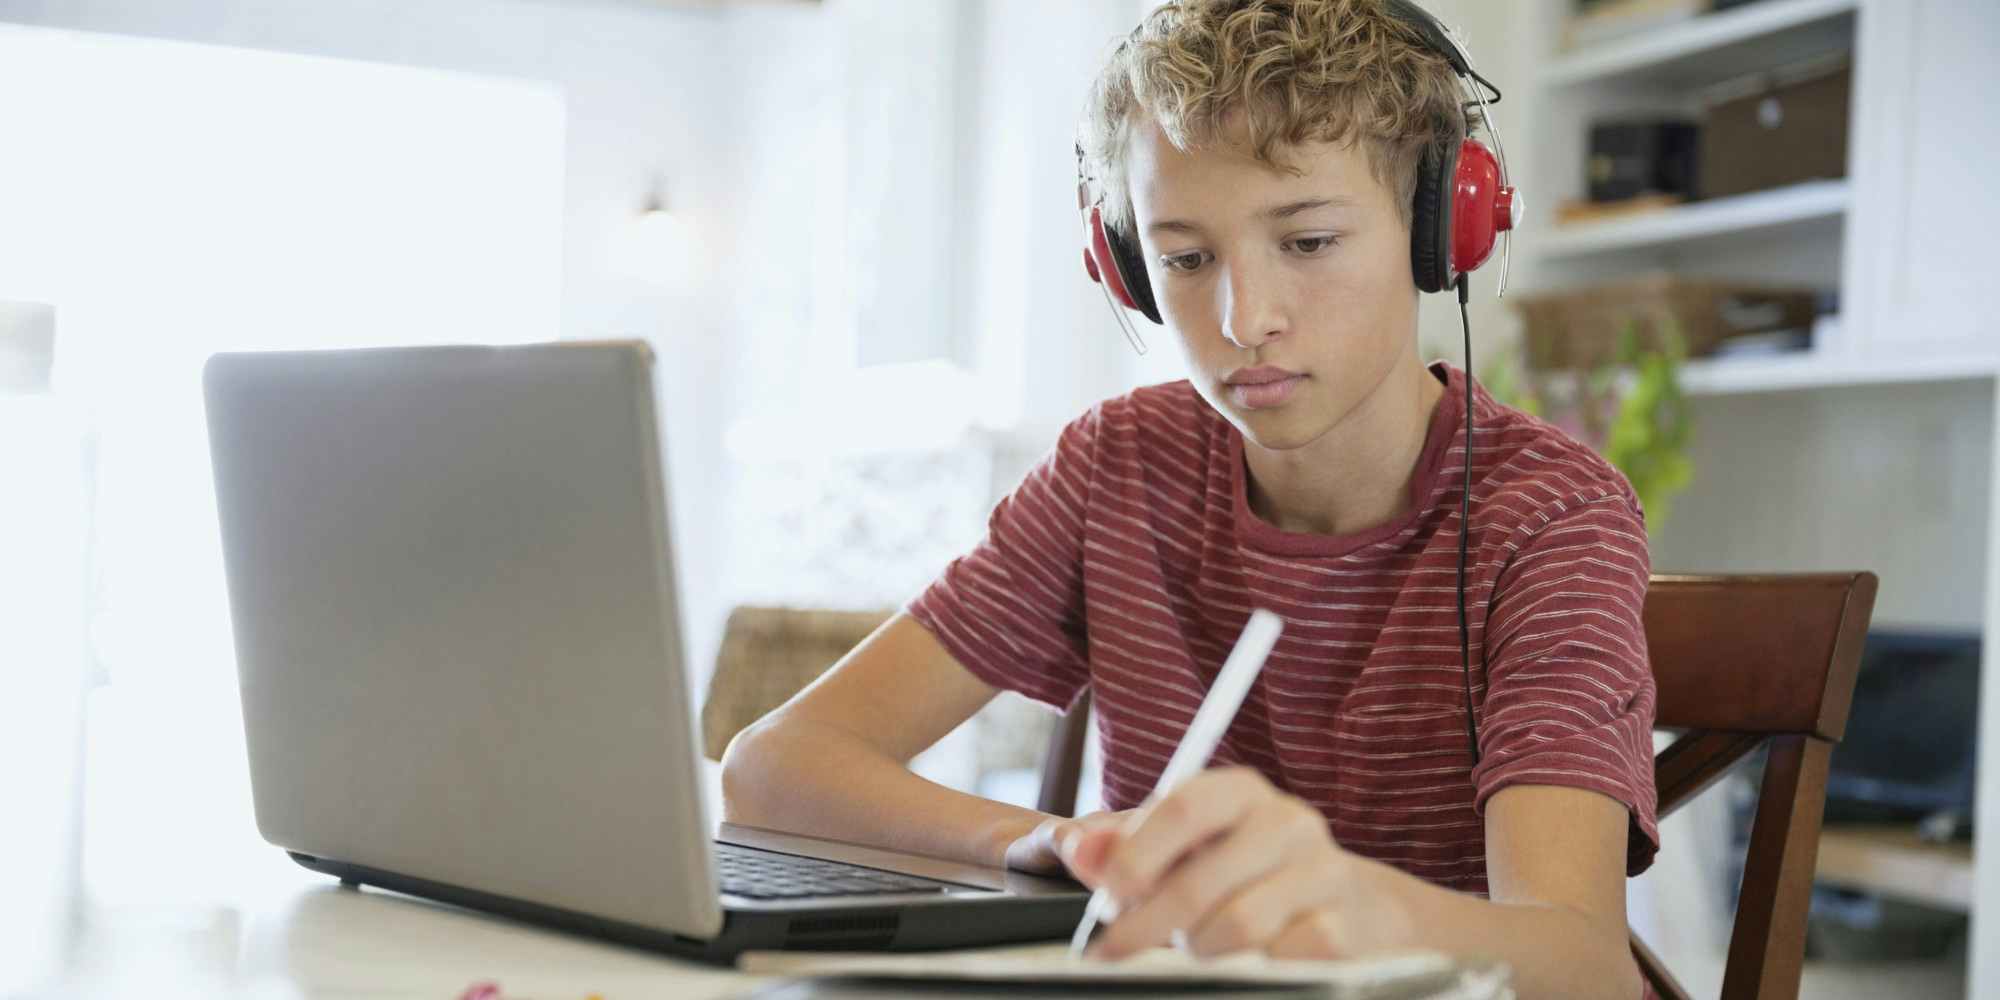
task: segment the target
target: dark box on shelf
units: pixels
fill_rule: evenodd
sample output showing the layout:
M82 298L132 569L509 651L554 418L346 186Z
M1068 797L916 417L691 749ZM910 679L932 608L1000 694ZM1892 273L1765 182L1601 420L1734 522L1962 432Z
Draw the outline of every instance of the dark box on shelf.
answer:
M1593 202L1616 202L1644 194L1670 194L1694 198L1699 128L1692 122L1673 120L1628 120L1597 122L1590 127L1587 178L1588 199Z
M1875 629L1867 635L1846 734L1831 756L1824 821L1872 823L1914 821L1940 810L1958 810L1970 814L1973 808L1982 636L1974 630Z
M1832 179L1846 177L1851 66L1843 59L1836 63L1799 67L1751 80L1737 81L1711 92L1701 136L1697 185L1702 198L1717 198L1780 187L1815 179Z

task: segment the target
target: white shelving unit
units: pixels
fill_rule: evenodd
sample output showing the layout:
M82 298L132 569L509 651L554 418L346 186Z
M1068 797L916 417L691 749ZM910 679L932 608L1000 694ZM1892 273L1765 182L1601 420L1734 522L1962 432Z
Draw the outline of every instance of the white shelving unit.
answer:
M1538 240L1537 247L1544 258L1553 260L1627 251L1649 251L1677 245L1686 247L1717 239L1726 240L1741 235L1798 228L1841 219L1849 204L1849 186L1845 180L1816 180L1779 189L1702 202L1627 217L1558 226Z
M1539 82L1545 87L1562 87L1588 83L1630 83L1689 89L1849 48L1853 37L1853 18L1860 0L1764 0L1758 3L1696 18L1667 28L1562 56L1546 67Z
M1683 366L1683 389L1690 395L1705 396L1796 391L1855 386L1885 385L1985 379L1996 376L1996 363L1990 356L1930 356L1867 364L1825 356L1825 352L1805 351L1787 355L1693 359Z
M1578 165L1542 191L1544 205L1581 194L1588 122L1600 116L1695 111L1699 92L1715 84L1803 61L1855 51L1864 0L1764 0L1583 49L1548 54L1534 80L1534 142L1550 163ZM1842 289L1845 307L1855 304L1844 273L1856 264L1846 252L1856 183L1845 178L1806 181L1783 188L1693 203L1661 211L1560 225L1546 212L1528 244L1550 286L1591 283L1642 270L1680 270L1764 279L1773 284ZM1702 395L1779 391L1887 381L1952 378L1969 367L1959 359L1926 358L1884 366L1850 364L1840 356L1844 343L1818 343L1810 350L1787 357L1704 361L1691 366L1688 389ZM1851 332L1856 326L1844 315L1842 329ZM1790 269L1766 267L1769 262L1787 262Z
M1967 163L1966 150L2000 147L2000 119L1964 113L1978 103L1964 83L1987 75L2000 48L2000 4L1954 0L1762 0L1576 51L1555 48L1572 0L1533 0L1509 15L1530 18L1533 40L1516 43L1515 65L1532 67L1533 81L1505 123L1526 137L1531 216L1520 243L1525 291L1575 287L1658 269L1840 291L1841 315L1832 333L1797 354L1697 359L1685 365L1683 386L1695 400L1698 479L1655 539L1655 567L1666 570L1874 568L1883 577L1875 624L1966 628L1983 633L1988 665L1981 710L1977 836L1972 848L1918 859L1939 864L1935 890L1914 895L1972 914L1968 996L2000 996L2000 918L1981 918L1978 901L2000 903L2000 487L2000 326L1981 305L1992 280L1980 260L1983 235L2000 226L2000 199ZM1700 91L1719 83L1843 52L1852 58L1848 176L1637 215L1559 226L1550 207L1583 194L1589 122L1603 118L1695 112ZM1832 880L1880 888L1907 879L1913 860L1881 837L1831 835L1821 863Z

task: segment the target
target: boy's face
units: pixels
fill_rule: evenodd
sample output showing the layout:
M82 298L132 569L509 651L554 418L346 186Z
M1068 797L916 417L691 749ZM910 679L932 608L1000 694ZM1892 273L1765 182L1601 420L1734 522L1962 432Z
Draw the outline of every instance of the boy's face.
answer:
M1133 129L1126 164L1142 251L1162 317L1181 336L1196 389L1252 442L1270 449L1292 450L1317 440L1356 411L1413 349L1417 296L1410 264L1410 239L1391 192L1376 180L1361 147L1315 143L1293 148L1282 158L1302 172L1295 174L1258 162L1239 147L1180 152L1151 121Z

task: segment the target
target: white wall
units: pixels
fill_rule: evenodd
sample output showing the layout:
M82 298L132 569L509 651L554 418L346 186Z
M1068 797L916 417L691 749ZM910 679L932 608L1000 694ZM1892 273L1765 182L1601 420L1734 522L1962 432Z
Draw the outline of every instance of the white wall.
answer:
M89 543L46 549L36 543L65 523L28 507L6 524L9 550L24 548L61 616L34 613L34 601L0 601L1 656L32 686L22 710L58 714L64 652L82 652L86 628L75 628L70 651L34 639L34 627L86 615L93 665L112 682L91 692L84 856L91 896L127 900L228 892L256 884L282 857L254 846L199 384L203 360L216 350L362 346L464 339L465 328L496 344L538 339L558 325L564 113L550 86L495 77L0 23L0 95L35 94L35 101L0 101L0 131L13 143L0 176L0 293L56 303L41 329L57 332L54 402L16 432L33 431L34 447L0 450L30 499L69 499L68 522L89 525ZM18 769L30 756L0 753L0 771ZM59 587L63 554L76 586ZM160 867L162 852L188 861Z
M792 400L825 373L824 317L844 298L843 269L825 264L840 248L811 242L811 232L846 221L822 219L828 183L840 183L842 63L828 36L842 3L705 5L534 0L65 0L0 0L0 21L399 64L547 82L562 91L567 117L560 324L549 337L644 336L661 347L669 458L691 671L704 681L731 596L727 427ZM1074 207L1073 133L1088 82L1106 53L1149 5L1143 0L967 0L959 46L974 57L957 79L959 103L979 113L952 150L909 150L914 160L957 156L965 219L937 253L955 258L951 312L978 372L981 418L1029 455L1047 446L1058 428L1093 402L1145 380L1180 376L1178 352L1159 329L1147 330L1155 353L1138 365L1079 266L1080 226ZM695 248L688 280L671 286L630 276L633 218L660 177L672 210L688 222Z
M1698 437L1692 451L1699 479L1677 505L1671 521L1653 533L1654 563L1658 571L1874 570L1882 580L1873 618L1875 625L1977 630L1983 621L1993 387L1987 379L1919 386L1878 386L1700 399Z
M661 345L669 455L675 477L682 482L712 481L722 460L717 415L730 407L737 303L717 289L736 241L730 219L759 196L743 178L739 121L757 106L736 100L772 66L770 53L750 45L767 40L775 52L805 45L814 11L808 6L762 15L770 39L746 39L723 12L704 8L499 0L348 0L335 4L296 0L0 0L0 21L373 61L543 81L561 89L567 113L561 320L547 337L645 336ZM682 489L673 494L693 663L708 662L723 612L721 594L701 581L715 578L722 559L719 500L706 490ZM672 208L689 220L698 248L693 276L679 289L632 276L619 256L650 186L664 175Z
M975 355L994 397L987 418L996 425L1019 424L1015 442L1029 452L1052 445L1055 431L1096 401L1146 381L1181 377L1179 353L1165 330L1134 316L1152 352L1143 360L1136 358L1082 267L1083 228L1076 204L1075 134L1089 85L1116 43L1130 31L1150 3L1127 0L982 0L976 33L978 58L977 107L984 135L971 164L967 208L976 218L970 285L961 317L977 330Z

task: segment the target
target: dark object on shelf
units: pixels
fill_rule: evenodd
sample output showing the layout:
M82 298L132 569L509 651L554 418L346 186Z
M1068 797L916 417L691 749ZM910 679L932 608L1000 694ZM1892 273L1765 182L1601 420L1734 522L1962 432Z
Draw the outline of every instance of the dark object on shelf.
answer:
M1808 920L1808 951L1814 957L1837 961L1887 961L1938 958L1949 952L1954 943L1965 935L1969 921L1966 915L1868 893L1822 885L1814 886Z
M1803 352L1811 348L1813 333L1812 329L1788 329L1732 337L1720 342L1712 353L1713 357L1747 358L1768 358Z
M1590 127L1586 180L1588 195L1591 202L1616 202L1646 194L1664 194L1695 198L1699 127L1687 121L1653 119L1597 122Z
M1846 738L1831 757L1825 820L1828 825L1843 823L1916 822L1942 810L1972 811L1981 643L1977 633L1876 630L1867 637Z
M1715 11L1720 11L1738 7L1746 6L1756 3L1764 2L1764 0L1711 0L1711 8Z
M1702 127L1696 185L1702 198L1720 198L1815 180L1846 177L1851 68L1845 55L1722 85L1707 93L1707 112Z
M1964 807L1953 807L1933 812L1918 823L1918 836L1921 841L1934 844L1970 843L1972 830L1972 818L1969 804Z
M1527 366L1537 370L1586 370L1613 359L1621 331L1634 324L1642 347L1660 345L1669 329L1677 332L1688 357L1706 356L1730 336L1812 327L1816 294L1810 289L1787 289L1655 274L1575 291L1520 296L1516 301L1524 319Z

